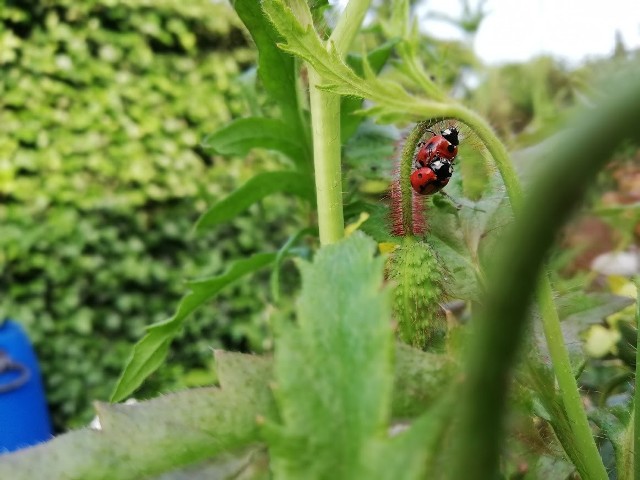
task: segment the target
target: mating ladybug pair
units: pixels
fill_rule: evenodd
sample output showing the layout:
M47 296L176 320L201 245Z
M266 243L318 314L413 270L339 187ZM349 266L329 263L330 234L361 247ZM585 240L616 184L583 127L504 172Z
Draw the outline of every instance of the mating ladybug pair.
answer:
M449 181L453 173L453 163L458 152L459 138L458 139L459 131L454 126L441 131L440 136L430 131L434 135L426 142L420 142L418 152L415 158L416 168L411 175L410 179L413 189L418 193L424 195L429 195L440 191Z

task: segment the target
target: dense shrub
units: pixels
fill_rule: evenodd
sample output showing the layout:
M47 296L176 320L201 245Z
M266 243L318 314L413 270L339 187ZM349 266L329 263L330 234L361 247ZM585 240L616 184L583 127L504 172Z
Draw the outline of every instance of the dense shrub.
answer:
M216 273L228 259L256 250L276 248L288 232L278 221L290 207L281 202L249 213L223 229L195 238L189 234L196 216L214 199L249 177L256 164L236 163L206 154L199 146L202 137L247 108L236 76L255 59L237 20L229 7L209 1L141 0L25 0L0 2L0 116L2 127L0 147L0 317L14 317L27 328L38 350L57 429L87 421L91 399L107 397L132 345L147 324L170 316L183 291L182 278ZM210 361L210 340L231 348L261 349L263 284L244 282L230 289L216 304L199 312L173 350L173 368L164 369L149 386L150 390L171 388L179 373L197 373Z

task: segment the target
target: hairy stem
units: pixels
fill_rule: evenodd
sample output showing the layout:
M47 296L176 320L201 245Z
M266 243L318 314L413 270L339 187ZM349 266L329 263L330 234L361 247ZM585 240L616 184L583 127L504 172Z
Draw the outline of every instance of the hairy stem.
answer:
M580 456L585 467L585 472L580 472L588 478L607 478L595 475L602 474L604 467L600 458L584 408L576 380L573 373L568 352L564 340L557 311L553 300L553 296L548 276L545 272L538 284L537 299L542 318L544 333L551 357L554 371L558 384L564 408L569 419L574 437L573 441L575 449Z
M410 178L412 172L414 153L418 143L425 133L428 126L428 122L419 122L412 130L405 140L401 154L399 174L399 183L401 202L402 224L405 237L413 235L413 193Z

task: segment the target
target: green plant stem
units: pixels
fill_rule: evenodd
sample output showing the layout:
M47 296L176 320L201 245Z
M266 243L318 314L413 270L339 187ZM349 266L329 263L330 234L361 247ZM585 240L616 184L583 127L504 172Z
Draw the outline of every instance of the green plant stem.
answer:
M636 279L636 288L637 292L636 297L636 327L637 331L636 352L635 390L634 395L634 412L633 419L634 423L633 442L633 453L634 463L633 468L635 480L640 480L640 412L638 408L640 404L640 377L639 373L640 367L640 279Z
M340 96L317 89L317 86L323 83L322 78L313 69L309 68L310 105L311 109L315 177L320 241L322 245L331 244L341 239L344 235L344 222L342 206L341 149L340 132Z
M313 148L320 243L324 245L336 242L344 236L344 219L342 205L341 139L340 128L340 96L317 88L327 81L309 65L310 106L312 119ZM357 33L371 0L351 0L345 10L331 36L330 40L342 58L345 54ZM298 2L291 6L303 25L310 26L312 19L305 7Z
M630 138L640 138L636 125L640 122L640 87L635 70L618 88L614 97L598 108L592 109L579 119L575 128L566 132L564 141L545 160L546 167L533 185L529 198L516 218L514 228L506 239L504 255L498 257L490 272L486 308L475 324L476 334L471 341L466 366L467 377L460 407L459 437L448 472L451 479L464 478L470 470L477 479L494 479L498 464L503 413L506 403L509 374L525 331L528 304L536 285L545 256L552 244L557 231L583 197L587 187L621 141ZM555 362L564 360L561 353L554 358L554 369L561 385L561 393L576 439L584 449L580 451L584 462L581 476L585 479L606 479L607 475L592 437L570 369L563 373ZM550 351L565 349L555 317L547 328L551 327ZM550 290L543 283L540 295L546 296L545 310L553 307ZM477 440L480 433L483 441Z

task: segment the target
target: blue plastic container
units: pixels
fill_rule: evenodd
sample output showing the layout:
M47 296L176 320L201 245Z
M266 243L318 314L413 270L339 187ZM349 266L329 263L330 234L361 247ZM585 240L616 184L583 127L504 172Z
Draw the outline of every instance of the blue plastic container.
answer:
M50 439L52 435L52 429L37 359L32 347L25 333L18 323L8 320L0 323L0 453L11 451L36 444Z

